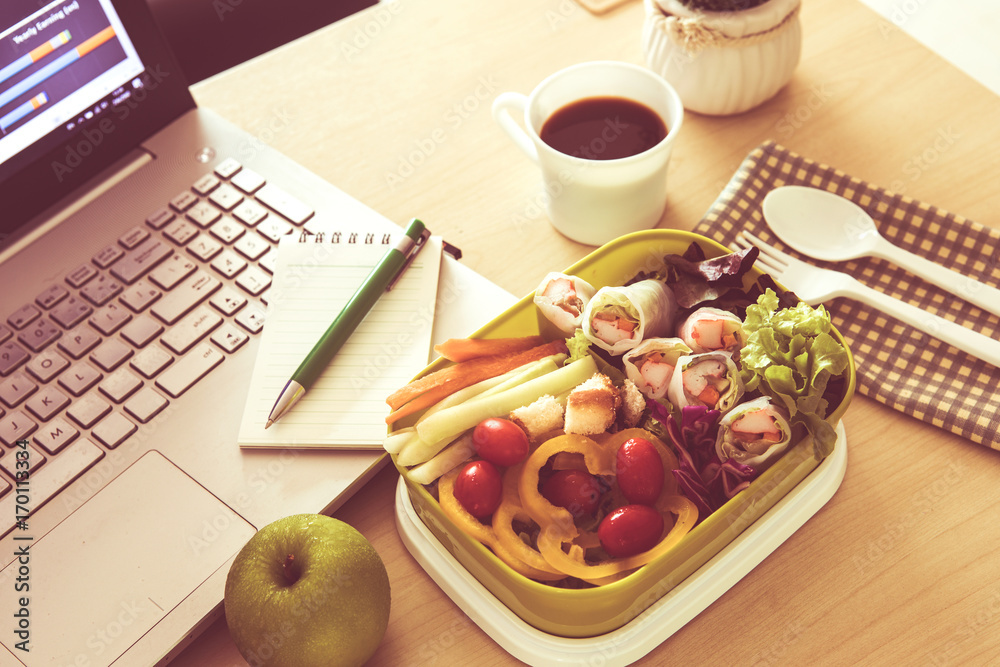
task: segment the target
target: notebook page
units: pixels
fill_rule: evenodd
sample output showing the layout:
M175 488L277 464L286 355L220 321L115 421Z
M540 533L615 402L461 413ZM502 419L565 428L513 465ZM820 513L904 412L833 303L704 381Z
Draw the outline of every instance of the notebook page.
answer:
M384 398L423 369L429 361L437 290L441 263L442 239L432 236L391 291L384 293L319 379L289 412L265 431L264 426L275 401L295 369L392 244L383 244L381 234L378 242L336 243L286 238L279 246L269 312L266 317L238 440L241 447L330 448L380 448L386 433L385 417L390 413Z

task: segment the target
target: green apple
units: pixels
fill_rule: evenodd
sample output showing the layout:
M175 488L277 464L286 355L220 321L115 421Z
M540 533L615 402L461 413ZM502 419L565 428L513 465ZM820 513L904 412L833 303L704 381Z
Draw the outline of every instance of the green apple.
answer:
M297 667L359 665L368 660L381 642L388 624L390 605L390 585L384 564L372 544L350 525L325 515L301 514L277 520L258 531L245 545L234 560L227 577L224 604L227 622L234 643L252 667Z

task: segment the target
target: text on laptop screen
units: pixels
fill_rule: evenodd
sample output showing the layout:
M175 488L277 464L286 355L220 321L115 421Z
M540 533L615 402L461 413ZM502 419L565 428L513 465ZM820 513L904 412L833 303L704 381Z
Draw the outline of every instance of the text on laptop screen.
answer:
M37 0L5 0L0 11L0 179L5 175L5 167L14 168L15 157L35 146L54 145L65 140L65 135L100 122L101 116L115 113L115 106L127 100L134 89L143 86L143 65L110 0L55 0L39 8Z

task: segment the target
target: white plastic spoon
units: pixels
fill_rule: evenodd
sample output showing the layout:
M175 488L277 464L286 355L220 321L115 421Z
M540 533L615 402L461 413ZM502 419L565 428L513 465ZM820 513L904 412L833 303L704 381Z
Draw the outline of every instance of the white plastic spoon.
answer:
M849 200L824 190L801 186L783 186L770 191L763 201L763 212L766 222L784 243L807 256L826 261L841 261L866 256L871 256L887 260L973 304L993 314L1000 315L1000 291L898 247L880 235L871 217L861 208Z

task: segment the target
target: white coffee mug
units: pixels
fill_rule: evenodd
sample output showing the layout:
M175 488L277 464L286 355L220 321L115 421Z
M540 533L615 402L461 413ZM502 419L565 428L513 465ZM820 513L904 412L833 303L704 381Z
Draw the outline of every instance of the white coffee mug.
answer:
M572 240L589 245L601 245L624 234L654 227L659 222L666 204L667 169L674 141L682 124L683 106L677 93L662 77L643 67L624 62L598 61L578 64L556 72L541 82L529 96L513 92L501 93L492 105L493 117L526 155L540 166L550 222L561 233ZM543 125L556 111L573 102L592 97L621 97L640 103L657 113L666 125L667 134L661 141L643 152L627 157L605 160L576 157L559 151L546 144L540 137ZM600 154L600 142L614 137L595 137L592 147ZM523 115L523 127L516 119Z

